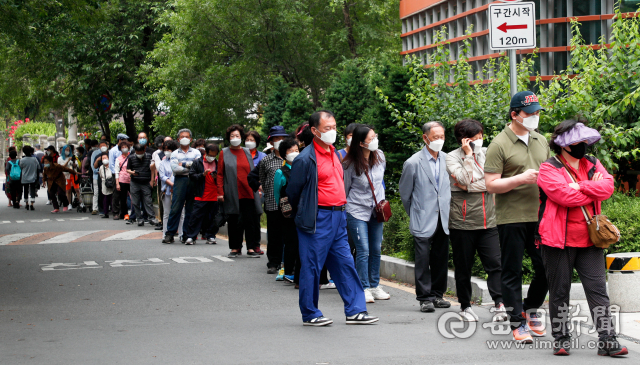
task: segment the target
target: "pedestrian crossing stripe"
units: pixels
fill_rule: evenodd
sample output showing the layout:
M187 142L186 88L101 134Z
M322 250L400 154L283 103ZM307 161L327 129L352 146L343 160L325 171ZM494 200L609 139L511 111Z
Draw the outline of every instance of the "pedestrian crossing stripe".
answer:
M606 258L606 263L607 269L611 272L631 272L640 270L640 257L632 255L640 255L640 254L636 253L625 253L623 254L608 255Z
M142 230L129 230L125 231L119 230L72 231L70 232L45 232L8 234L0 235L0 246L52 244L60 243L81 242L99 242L118 241L141 240L161 240L163 236L162 232L158 231Z

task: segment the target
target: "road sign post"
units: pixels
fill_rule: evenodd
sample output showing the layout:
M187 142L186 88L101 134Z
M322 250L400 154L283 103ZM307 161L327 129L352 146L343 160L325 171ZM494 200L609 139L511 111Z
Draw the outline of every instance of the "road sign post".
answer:
M488 9L489 15L489 28L490 48L493 50L503 50L508 51L510 70L510 75L511 95L513 96L517 91L516 49L525 49L536 48L537 45L536 40L535 5L531 2L522 3L520 2L509 1L508 5L498 3L490 4Z

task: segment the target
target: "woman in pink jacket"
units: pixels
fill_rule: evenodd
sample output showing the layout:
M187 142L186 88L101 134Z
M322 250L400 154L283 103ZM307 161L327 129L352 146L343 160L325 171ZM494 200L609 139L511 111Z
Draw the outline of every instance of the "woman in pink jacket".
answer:
M620 345L616 339L609 308L610 304L606 289L605 267L603 249L595 247L589 237L586 219L581 208L584 206L590 215L601 214L601 202L612 195L614 188L613 178L596 158L585 154L588 145L592 145L602 138L596 130L586 127L583 122L572 120L565 120L555 128L549 147L557 154L541 165L538 178L541 203L539 213L539 241L549 287L549 304L555 355L568 355L571 347L570 318L569 302L573 269L575 268L583 285L593 319L599 335L598 348L598 355L611 356L619 356L628 354L626 347Z

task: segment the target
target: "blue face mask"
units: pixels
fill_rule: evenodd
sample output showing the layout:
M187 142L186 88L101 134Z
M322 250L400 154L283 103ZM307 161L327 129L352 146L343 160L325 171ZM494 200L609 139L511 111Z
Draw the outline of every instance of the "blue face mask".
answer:
M46 168L50 167L50 164L44 164L45 169Z
M139 139L139 144L144 146L145 145L147 144L147 139L143 138L141 139Z

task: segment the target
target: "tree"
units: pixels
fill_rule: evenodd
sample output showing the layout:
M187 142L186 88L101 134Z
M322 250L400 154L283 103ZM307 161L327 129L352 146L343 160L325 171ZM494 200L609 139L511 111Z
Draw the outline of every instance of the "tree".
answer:
M302 89L295 89L291 94L287 101L284 114L282 116L282 124L286 131L292 132L301 124L307 121L309 117L314 111L313 105L306 91Z
M286 110L286 106L290 96L291 92L289 85L284 80L282 77L276 77L267 96L267 101L264 107L262 130L263 135L268 135L270 128L274 126L283 124L283 116Z
M334 112L339 128L344 128L347 124L355 123L360 121L366 108L370 106L373 94L365 78L366 69L361 69L358 65L358 60L344 62L341 69L335 74L331 84L325 94L325 98L324 107Z

